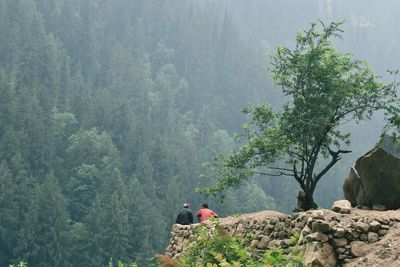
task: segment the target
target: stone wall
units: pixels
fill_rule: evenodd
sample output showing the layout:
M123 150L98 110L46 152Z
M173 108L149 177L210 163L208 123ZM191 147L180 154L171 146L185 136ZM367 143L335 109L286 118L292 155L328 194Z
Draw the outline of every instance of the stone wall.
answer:
M251 233L252 239L247 249L253 253L260 253L273 246L285 248L295 245L300 245L303 249L303 258L306 264L315 264L321 266L339 266L351 261L355 258L365 255L373 243L377 242L389 231L390 227L399 222L400 218L395 216L382 216L382 213L352 209L350 214L344 214L328 210L316 210L298 213L291 216L272 211L267 211L239 216L220 219L220 226L228 234L244 238L246 234ZM175 259L183 253L190 243L196 240L194 229L200 225L196 224L187 226L175 224L172 229L170 242L167 248L167 254ZM350 213L348 209L345 213Z

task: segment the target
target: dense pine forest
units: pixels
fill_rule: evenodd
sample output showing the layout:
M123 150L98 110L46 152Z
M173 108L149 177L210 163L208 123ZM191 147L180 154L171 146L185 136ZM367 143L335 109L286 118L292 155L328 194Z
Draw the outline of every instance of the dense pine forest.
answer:
M399 21L396 11L400 6L397 1L388 1L384 7L380 1L302 1L261 1L102 0L0 0L0 267L23 260L31 266L105 266L111 261L137 262L139 266L147 266L156 252L164 252L172 224L184 202L190 202L194 211L205 201L222 216L268 209L274 209L288 212L293 208L298 186L290 180L264 177L247 181L239 190L227 192L224 203L197 193L195 189L213 183L201 177L206 167L216 154L229 152L237 146L236 137L246 119L240 110L250 104L269 103L279 108L283 101L280 91L273 87L268 72L268 55L278 44L293 45L295 33L316 20L346 20L344 42L338 43L338 47L369 61L378 74L385 75L385 69L395 68L398 63L400 36L397 28ZM378 114L376 120L356 127L346 125L353 134L353 154L346 157L321 185L315 196L323 206L340 197L342 182L354 158L369 149L381 132L383 124Z

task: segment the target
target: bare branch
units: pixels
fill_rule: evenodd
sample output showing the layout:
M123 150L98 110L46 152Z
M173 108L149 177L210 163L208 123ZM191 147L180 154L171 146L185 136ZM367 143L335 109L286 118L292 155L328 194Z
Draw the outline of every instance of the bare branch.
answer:
M273 170L277 170L286 171L293 172L293 170L292 169L277 167L266 167L269 169Z
M255 174L267 176L289 176L294 177L294 174L292 173L279 172L275 173L269 173L259 172L255 172Z
M348 150L342 150L334 151L328 146L327 148L329 152L332 157L331 161L322 169L320 173L315 176L312 182L312 188L315 188L316 185L324 174L327 173L330 168L331 168L341 159L340 154L352 153Z

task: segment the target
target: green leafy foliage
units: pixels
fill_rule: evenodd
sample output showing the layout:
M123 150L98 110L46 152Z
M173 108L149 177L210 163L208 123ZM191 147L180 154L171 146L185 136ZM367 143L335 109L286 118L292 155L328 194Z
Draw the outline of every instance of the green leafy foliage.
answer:
M202 227L196 228L198 237L197 241L190 245L180 263L180 266L205 266L208 264L214 264L217 266L228 266L229 263L239 265L237 266L244 265L249 266L251 259L250 254L246 251L244 249L239 240L232 236L223 234L219 228L219 224L216 222L212 225L213 231L206 227Z
M273 248L267 251L263 254L257 256L253 254L246 248L248 244L247 238L251 238L250 236L243 239L225 234L219 225L218 220L214 220L210 227L202 226L196 228L198 238L195 242L191 243L185 252L183 256L179 261L179 266L211 266L209 267L216 266L226 267L245 266L255 267L264 266L281 266L300 267L304 266L299 256L296 256L300 253L294 249L277 249Z
M274 266L297 267L301 267L305 266L302 262L301 258L299 256L295 256L291 255L290 257L287 256L288 252L282 249L270 249L264 256L264 258L263 263L267 265L268 266Z

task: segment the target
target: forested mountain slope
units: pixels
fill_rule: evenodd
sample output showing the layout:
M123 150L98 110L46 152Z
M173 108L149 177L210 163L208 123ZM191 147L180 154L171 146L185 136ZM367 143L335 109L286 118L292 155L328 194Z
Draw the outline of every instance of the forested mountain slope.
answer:
M263 61L260 51L239 40L236 29L228 15L216 4L200 5L193 1L83 1L7 0L0 3L0 95L0 176L1 182L0 265L5 266L11 261L24 260L29 262L29 266L99 266L108 263L109 259L134 260L142 264L165 247L170 226L183 202L190 201L195 209L205 200L193 190L200 184L201 164L209 160L217 151L231 149L233 141L229 133L241 126L242 121L237 112L243 105L259 97L269 81L261 68ZM230 203L244 202L245 210L271 207L272 202L255 183L242 190L257 190L260 195L247 201L241 194L231 195ZM236 212L227 205L220 214Z
M281 10L290 7L290 2L266 8L266 20L257 21L262 15L253 16L252 25L268 30L268 34L243 23L243 1L121 0L2 0L0 7L0 267L23 259L32 266L102 266L112 260L135 261L144 266L156 251L164 251L170 228L182 204L187 200L195 210L206 199L195 191L195 187L207 185L208 181L201 179L202 163L210 161L216 153L232 150L235 145L233 134L239 131L245 119L238 111L247 104L265 102L278 106L282 102L278 90L274 90L264 68L267 64L266 53L285 37L283 33L299 29L316 20L315 15L305 22L292 21L286 26L276 19L274 8ZM222 215L275 208L287 211L293 206L293 194L298 188L286 180L264 180L250 182L239 190L227 194L225 204L221 206L215 198L206 200ZM322 190L340 194L340 179L333 185L325 185ZM387 43L389 48L396 47L400 39L394 36ZM311 4L316 10L323 4L316 1ZM386 17L395 23L396 18L391 14ZM334 176L341 178L342 174L339 170ZM328 196L326 202L338 197ZM392 49L379 49L387 53ZM385 55L386 61L394 57ZM375 30L367 32L373 36Z

